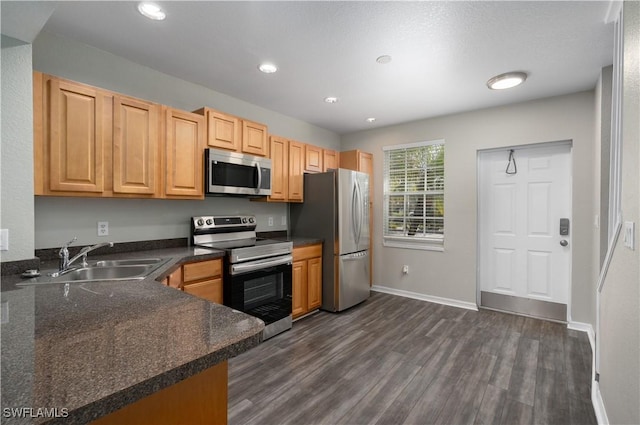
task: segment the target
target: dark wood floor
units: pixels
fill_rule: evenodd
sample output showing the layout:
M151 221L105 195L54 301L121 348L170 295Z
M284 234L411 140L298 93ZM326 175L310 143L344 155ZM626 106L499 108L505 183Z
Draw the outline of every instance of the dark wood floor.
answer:
M477 312L379 293L372 293L372 297L361 305L339 314L321 312L294 323L294 328L229 361L229 424L370 424L597 424L590 399L591 351L586 334L566 329L564 325L485 310Z

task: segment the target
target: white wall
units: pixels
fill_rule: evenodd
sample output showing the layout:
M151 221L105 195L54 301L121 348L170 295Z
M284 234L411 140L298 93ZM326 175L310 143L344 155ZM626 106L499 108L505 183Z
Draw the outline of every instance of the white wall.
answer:
M592 247L594 239L593 219L597 206L594 202L593 180L594 154L594 92L590 91L501 107L418 121L345 135L342 140L344 150L357 148L373 153L375 182L374 195L374 284L386 287L476 304L477 230L477 150L563 140L573 140L573 193L572 197L573 217L573 259L571 319L575 321L594 323L593 294L597 271L592 259ZM445 252L423 251L382 247L382 234L383 188L381 178L383 171L383 146L444 138L446 144L445 163ZM411 272L404 277L400 271L403 264L409 265Z
M640 150L638 145L640 140L640 2L624 2L624 50L623 85L622 180L622 208L623 222L630 221L635 222L636 247L633 251L623 246L623 237L621 236L614 251L610 267L601 293L600 340L600 381L599 385L609 422L613 424L640 424L640 247L638 243L638 227L640 223Z
M110 199L86 199L35 197L35 249L57 247L75 235L79 244L90 244L108 239L117 242L164 239L189 236L188 217L200 214L254 213L258 216L258 231L286 230L287 204L252 202L246 199L215 197L200 201ZM185 110L195 110L205 105L246 118L267 124L271 133L333 149L339 149L340 139L335 133L179 79L170 76L81 43L43 32L33 42L33 69ZM110 236L97 238L97 221L108 221L110 225ZM274 227L267 226L269 216L274 217Z
M31 64L32 46L2 35L1 62L1 157L0 164L1 170L0 181L0 228L9 229L9 251L0 251L0 257L3 262L34 258L33 153L33 127L32 120L33 114Z

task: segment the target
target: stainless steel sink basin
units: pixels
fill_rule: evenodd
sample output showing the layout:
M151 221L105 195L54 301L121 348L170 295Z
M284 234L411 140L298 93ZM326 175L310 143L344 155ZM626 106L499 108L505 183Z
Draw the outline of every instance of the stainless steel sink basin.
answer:
M110 260L104 260L95 262L95 267L115 267L119 266L142 265L153 265L165 261L164 259L158 258L145 258L143 259L132 259Z
M155 267L147 265L129 265L127 266L119 266L91 267L75 269L55 278L50 279L53 282L72 282L85 281L108 280L142 279L148 274L150 269Z
M153 258L147 258L145 259L134 259L99 261L87 267L75 268L55 277L44 277L17 284L21 286L54 283L75 283L101 281L141 280L146 277L169 261L169 259Z

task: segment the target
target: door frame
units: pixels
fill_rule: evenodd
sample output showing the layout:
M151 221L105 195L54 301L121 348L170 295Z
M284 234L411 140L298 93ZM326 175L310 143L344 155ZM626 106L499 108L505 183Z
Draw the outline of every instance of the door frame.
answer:
M480 191L481 187L480 164L481 154L502 151L534 148L541 147L554 147L569 146L569 151L571 168L570 171L570 182L569 187L571 199L570 205L571 227L571 233L575 232L573 209L573 139L525 144L504 146L482 149L477 149L476 154L476 304L478 308L484 308L481 304L480 269L481 236L480 219ZM572 323L571 315L572 308L572 283L574 256L574 251L572 248L570 257L567 308L566 324ZM526 314L511 313L528 317ZM546 321L551 319L542 319Z

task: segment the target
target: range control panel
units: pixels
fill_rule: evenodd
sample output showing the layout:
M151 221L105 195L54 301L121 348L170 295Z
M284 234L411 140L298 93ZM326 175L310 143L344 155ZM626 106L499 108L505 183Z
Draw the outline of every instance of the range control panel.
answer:
M197 231L204 231L227 230L234 229L240 231L244 229L255 229L256 225L257 225L255 216L251 215L243 215L241 216L200 216L192 217L192 228Z

